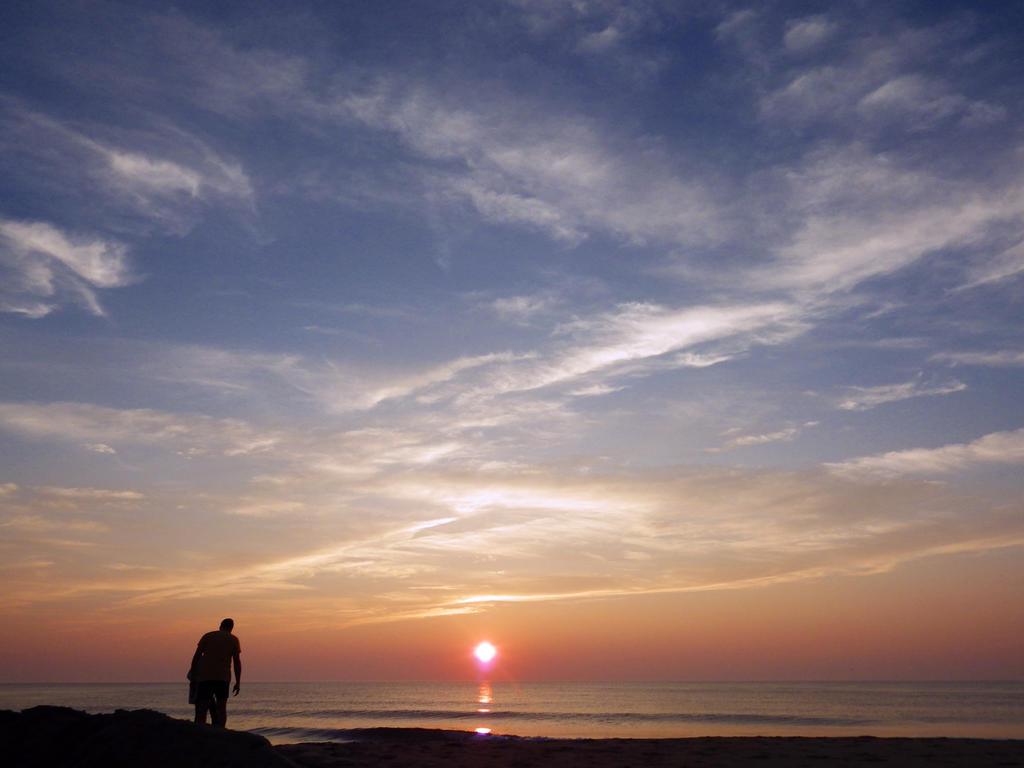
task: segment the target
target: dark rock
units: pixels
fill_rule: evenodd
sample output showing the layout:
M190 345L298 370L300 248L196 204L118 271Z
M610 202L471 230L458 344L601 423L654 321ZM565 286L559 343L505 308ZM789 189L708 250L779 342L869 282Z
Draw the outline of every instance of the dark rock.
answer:
M4 764L16 768L180 768L198 766L205 768L293 768L294 764L276 752L266 739L256 734L197 725L150 710L118 710L112 714L90 714L63 707L39 706L20 712L0 711L0 751Z

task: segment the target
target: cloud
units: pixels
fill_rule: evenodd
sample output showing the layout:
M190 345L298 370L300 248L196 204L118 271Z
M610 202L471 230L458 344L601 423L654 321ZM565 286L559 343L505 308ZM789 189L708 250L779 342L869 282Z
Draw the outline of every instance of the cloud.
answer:
M895 402L918 397L949 394L965 390L968 386L962 382L953 380L946 383L929 385L922 382L919 376L913 380L897 384L868 387L851 386L846 388L847 392L837 403L837 407L844 410L865 411L889 402Z
M950 92L942 82L916 74L907 74L891 79L866 95L859 101L857 109L870 118L886 120L914 120L914 130L926 129L936 122L955 114L963 114L969 107L969 101L961 95Z
M599 2L574 2L570 0L561 0L538 2L534 0L505 0L505 4L519 11L521 21L532 36L543 38L574 53L611 62L631 75L646 75L657 69L659 57L645 49L640 54L630 45L636 37L659 25L661 13L660 5L638 0L621 0L615 3Z
M999 105L971 98L959 92L956 84L957 70L936 65L936 54L951 45L963 45L963 27L906 27L897 23L884 31L861 19L844 22L842 44L826 48L823 43L836 34L839 24L820 16L788 22L784 40L784 57L762 52L764 94L759 102L764 119L793 126L820 125L840 126L858 136L878 135L896 126L910 133L930 132L941 125L980 126L1004 119L1007 111ZM815 53L809 66L792 68L794 56ZM785 77L785 84L778 86L774 74Z
M13 489L8 496L18 499L0 521L33 541L34 560L50 562L47 576L11 577L5 601L72 603L102 598L104 612L116 613L162 602L230 597L239 605L271 611L280 601L297 601L310 608L334 605L338 610L313 610L322 626L398 620L476 610L502 600L549 601L619 595L734 589L842 574L876 573L939 552L978 551L1024 543L1024 523L996 502L973 498L971 520L962 520L963 498L931 484L835 473L675 467L604 473L569 462L556 466L483 467L472 462L416 464L394 435L368 429L357 433L322 432L303 443L298 433L282 441L277 450L278 479L249 481L244 488L139 492L89 488L31 487ZM244 553L229 554L193 539L187 522L199 515L214 541L222 532L250 542ZM147 541L136 541L120 510L127 504L146 526ZM52 538L70 518L89 523L60 539ZM300 536L279 524L298 515L304 520ZM379 469L371 474L337 472L335 468L357 469L360 463ZM111 548L119 552L117 569L108 568ZM237 457L244 462L261 461L256 454ZM396 472L380 471L394 457ZM1024 430L1015 437L1024 453ZM183 439L163 432L171 445Z
M14 297L8 296L0 298L0 311L23 316L30 319L38 319L49 315L55 308L54 304L37 301L27 300L23 297L17 296Z
M731 13L715 27L715 37L721 43L734 45L748 64L753 65L755 71L765 71L769 66L769 58L765 51L765 46L761 40L759 21L764 18L760 12L749 9L744 9Z
M152 379L220 392L225 396L247 401L272 396L279 408L286 402L298 406L314 403L320 411L337 414L371 410L382 403L410 398L454 379L470 371L515 359L511 353L495 353L454 359L417 367L363 365L353 361L309 360L298 354L255 353L190 345L160 346L142 352L148 359L141 372Z
M1005 366L1011 367L1024 366L1024 351L1006 350L989 352L969 352L939 353L932 356L931 360L942 361L957 364L1000 367Z
M195 455L216 451L226 456L238 456L258 453L272 448L279 439L275 432L256 429L237 419L216 419L204 416L180 416L148 409L134 409L122 410L89 404L67 403L37 404L0 402L0 427L32 438L53 440L77 445L101 443L140 445L164 445Z
M468 196L477 210L487 219L498 222L527 224L542 230L546 230L556 239L571 245L579 244L587 236L581 230L567 221L568 217L556 207L539 199L518 194L498 192L470 179L456 184L457 188Z
M578 343L569 349L552 372L553 380L572 378L598 370L653 358L699 345L739 337L746 337L750 343L768 339L774 334L788 335L799 330L799 314L794 306L782 303L727 306L703 306L675 309L652 304L635 303L621 305L616 312L590 318L583 318L563 326L562 333L572 336Z
M964 290L1019 277L1024 271L1024 240L1009 248L998 253L987 262L977 265L969 271L967 282L958 290Z
M145 188L159 194L171 194L183 191L193 197L198 197L202 179L196 172L169 161L150 158L143 155L106 150L111 171L127 184L134 187Z
M8 536L12 532L19 534L37 535L42 534L47 534L58 531L74 534L95 533L106 531L107 527L100 523L84 520L54 521L38 515L20 515L11 517L0 522L0 527L9 529ZM59 541L50 539L47 543L64 545L83 542Z
M968 443L952 444L932 449L921 448L891 452L826 464L828 468L837 474L851 476L874 474L885 476L893 476L923 474L947 474L981 464L1013 464L1024 463L1024 428L1019 430L991 433Z
M118 501L137 501L145 498L144 494L134 491L91 488L59 487L42 486L35 488L39 493L50 496L55 496L63 498L81 500Z
M124 287L134 281L125 244L106 239L71 235L46 222L31 222L0 219L0 267L7 275L4 288L0 290L0 298L7 310L36 318L44 316L68 302L80 303L93 314L100 316L105 314L95 290Z
M838 26L823 16L817 15L787 22L784 38L784 46L790 53L801 54L817 49L835 33Z
M466 199L485 217L495 221L526 224L571 245L579 242L591 231L606 232L636 243L655 241L686 244L703 244L720 240L726 228L723 208L702 172L684 176L664 169L679 164L648 147L618 148L613 137L602 137L597 125L575 115L544 116L547 112L512 98L506 103L476 100L473 109L452 106L425 86L416 90L385 84L363 93L350 93L341 102L344 113L360 123L394 133L408 146L429 159L456 162L446 173L433 175L430 180L442 198Z
M144 128L127 129L94 122L82 128L33 111L14 101L0 101L0 116L5 116L9 132L7 143L26 159L25 166L36 168L30 176L17 166L28 186L40 188L59 183L62 193L86 198L95 212L121 230L126 212L142 217L146 226L156 226L179 235L189 232L202 205L217 204L251 207L256 194L242 164L219 155L205 141L158 118Z
M665 367L700 367L722 361L758 343L769 343L802 331L799 314L794 306L781 303L728 306L704 306L676 309L653 304L633 303L619 306L614 311L575 320L560 327L558 336L568 339L536 361L515 369L507 368L491 380L495 392L527 391L562 383L577 381L595 374L605 377L626 374L634 375ZM684 350L717 342L730 348L725 355L712 352L685 354Z
M1024 189L1016 181L1003 188L981 188L967 182L936 177L932 172L901 167L891 156L869 154L864 146L852 146L842 150L816 153L802 168L791 173L792 209L801 219L788 244L777 248L777 261L768 268L756 271L758 283L792 289L831 292L847 290L871 278L892 274L939 249L967 246L984 241L990 228L1011 225L1024 214Z
M116 454L116 450L106 444L100 443L89 443L84 445L85 449L98 453L112 455Z
M97 287L120 287L127 284L130 278L123 245L96 239L83 239L73 240L52 225L42 222L22 222L10 220L0 220L0 233L6 240L8 247L21 257L32 257L62 265L72 273L86 282ZM25 269L41 290L52 291L53 273L29 266Z
M150 376L252 398L267 389L269 382L279 382L293 397L301 392L327 412L338 414L372 410L384 404L414 409L428 407L435 412L444 402L456 408L449 423L457 423L480 407L478 416L507 423L517 413L510 403L491 402L502 396L564 385L588 396L620 388L607 380L640 376L675 368L703 368L725 362L760 344L778 344L806 330L802 309L789 303L770 303L676 308L646 303L623 304L609 311L580 316L555 328L548 338L538 340L533 349L521 352L496 352L410 367L370 366L346 362L318 361L313 363L296 355L251 354L197 347L162 349L147 370ZM492 307L507 318L532 318L553 307L546 298L515 297L496 301Z
M365 409L386 401L427 406L435 413L445 404L454 409L444 423L451 425L497 426L563 418L556 403L567 395L585 397L618 391L624 378L639 378L664 370L708 367L733 359L756 345L780 343L805 330L799 308L781 303L726 306L701 306L678 309L655 304L635 303L621 305L610 311L579 317L557 327L547 340L522 353L497 353L440 363L417 372L391 372L388 384L373 385L368 382L384 377L385 373L363 374L364 384L358 387L339 372L336 379L327 371L308 371L298 364L290 375L293 384L315 395L321 403L339 402L338 408ZM532 393L534 402L508 400L509 395ZM511 311L529 308L526 302L498 305ZM538 389L557 388L543 395L553 401L536 401Z
M532 320L539 316L544 316L553 311L557 301L552 295L536 295L534 296L514 296L499 298L490 303L490 307L498 316L504 320L516 323L528 324Z
M843 70L833 66L823 66L798 74L785 87L767 95L761 101L761 112L767 119L788 122L809 122L846 107L855 97L859 90L856 80L851 80Z
M216 465L225 475L244 477L269 489L308 485L313 490L343 482L351 488L397 468L421 469L434 464L471 461L475 453L487 451L487 442L469 446L459 437L463 430L480 430L483 425L469 414L455 414L450 418L411 414L400 427L344 428L318 417L318 428L269 428L238 419L171 413L148 409L117 409L82 403L54 403L48 404L0 403L0 430L27 438L78 447L99 441L116 445L117 454L127 462L149 462L155 451L159 462L175 461L177 471L201 478ZM272 498L262 507L255 501L242 505L249 509L286 510L296 498ZM505 418L516 420L515 409L506 409Z
M817 426L818 422L814 421L809 421L798 427L786 427L773 432L766 432L759 434L742 434L730 437L720 449L710 449L708 453L715 453L752 445L763 445L770 442L789 442L796 438L805 428ZM726 435L732 435L739 431L738 429L727 430Z
M765 444L770 442L789 441L793 439L800 431L796 428L789 428L776 432L758 435L748 435L740 437L730 441L730 445L735 446L744 446Z
M478 356L458 358L415 371L379 371L375 373L354 370L350 372L331 366L316 369L296 366L285 376L292 385L312 395L328 410L337 413L371 409L387 401L402 400L418 394L429 398L431 390L476 369L491 368L498 364L509 363L521 357L510 353L492 353Z
M819 578L831 574L876 573L937 552L978 551L1024 543L1024 529L1019 518L998 509L980 509L970 526L955 518L954 506L930 486L852 483L814 474L717 472L573 478L534 471L520 475L487 474L476 476L431 473L407 476L401 484L378 487L379 492L420 504L418 521L392 524L332 546L275 558L206 582L218 584L217 592L224 595L271 594L276 590L302 590L344 576L348 596L359 595L358 602L376 606L376 616L359 609L347 621L385 620L415 604L428 616L458 605L514 600L545 601L619 595L727 589ZM196 595L195 581L182 578L179 584L155 591L147 600ZM333 600L329 592L321 592L316 599ZM429 587L444 587L429 598Z
M112 187L141 201L150 212L159 213L157 201L182 195L195 199L223 198L251 201L255 193L246 174L239 164L221 159L210 150L193 139L182 137L184 147L178 147L179 152L183 149L194 156L193 166L143 153L116 149L93 142L87 143L106 159L106 168L101 172ZM165 201L159 205L170 205ZM199 144L194 148L187 145Z
M227 514L258 517L272 517L309 515L309 509L303 502L283 500L247 499L239 499L239 505L226 510Z

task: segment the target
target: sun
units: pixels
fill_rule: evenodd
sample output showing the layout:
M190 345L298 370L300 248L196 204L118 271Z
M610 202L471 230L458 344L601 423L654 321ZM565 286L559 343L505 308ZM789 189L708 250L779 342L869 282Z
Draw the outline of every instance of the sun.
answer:
M480 642L475 648L473 652L475 657L482 663L488 663L495 658L497 651L495 647L490 642Z

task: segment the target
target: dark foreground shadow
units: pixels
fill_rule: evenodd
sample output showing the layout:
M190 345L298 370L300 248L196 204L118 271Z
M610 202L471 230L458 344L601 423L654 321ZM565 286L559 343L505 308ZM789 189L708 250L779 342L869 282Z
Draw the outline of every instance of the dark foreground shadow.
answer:
M1024 767L1024 741L971 739L742 737L738 738L632 739L533 739L425 729L381 728L346 731L347 741L273 746L257 734L196 725L149 710L121 711L96 716L62 707L36 707L20 713L0 711L0 765L22 768L621 768L751 768L891 767L896 768L999 768Z
M0 763L18 768L182 768L186 766L208 768L295 768L291 761L274 750L266 739L255 734L197 725L150 710L118 711L112 714L90 714L63 707L41 706L20 712L0 711Z

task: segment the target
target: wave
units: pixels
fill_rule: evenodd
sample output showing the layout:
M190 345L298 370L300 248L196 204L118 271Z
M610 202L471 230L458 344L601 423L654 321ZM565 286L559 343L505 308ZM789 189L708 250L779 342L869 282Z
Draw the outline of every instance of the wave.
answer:
M650 724L745 725L772 727L800 726L813 728L862 726L873 724L871 720L854 718L736 713L666 713L598 712L579 713L495 710L485 714L431 709L406 709L384 710L360 709L333 709L288 713L295 717L315 716L321 720L358 721L361 727L344 728L330 727L266 726L249 729L276 742L325 741L352 741L367 733L366 723L374 723L390 729L399 725L406 726L411 722L457 724L466 721L468 731L478 724L496 725L500 723L514 727L514 723L558 723L564 726L576 723L582 726L607 725L614 724L624 726ZM279 719L286 720L288 715L279 715Z
M370 719L386 721L411 719L422 720L448 720L469 719L478 720L482 717L510 720L527 720L596 721L607 720L645 722L677 721L681 722L770 723L818 725L860 725L871 721L863 719L742 713L651 713L625 712L556 712L505 710L496 709L484 714L474 711L461 710L344 708L336 709L297 710L273 713L276 718L300 717Z

